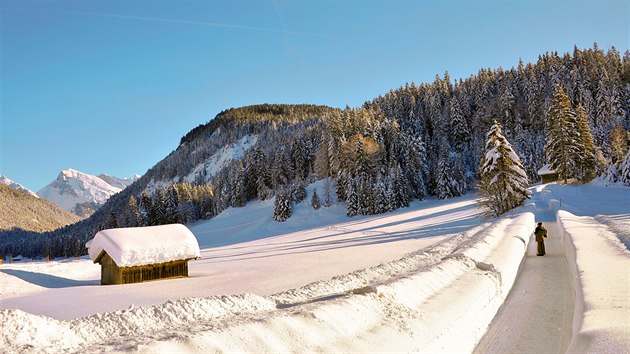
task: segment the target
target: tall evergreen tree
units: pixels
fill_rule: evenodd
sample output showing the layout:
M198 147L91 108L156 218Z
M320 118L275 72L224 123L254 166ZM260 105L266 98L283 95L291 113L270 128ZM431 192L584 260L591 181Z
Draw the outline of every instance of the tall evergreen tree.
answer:
M161 225L169 223L167 220L166 202L168 197L168 188L164 188L156 192L152 200L152 207L153 205L151 217L153 221L152 225Z
M294 163L296 176L302 179L307 178L309 171L309 167L308 158L305 151L302 139L295 139L293 144L292 155L292 160Z
M324 183L324 207L331 207L332 205L332 196L330 183L330 179L328 177Z
M397 163L392 167L390 169L390 176L388 188L390 189L391 193L392 201L390 210L394 210L403 207L408 207L411 199L410 194L410 190L409 185L407 181L402 175L401 170L401 166Z
M625 185L630 187L630 150L628 150L627 154L626 154L620 179Z
M610 155L613 164L618 166L622 163L628 149L628 134L624 128L618 124L611 130L609 139Z
M387 184L382 175L378 175L374 188L374 209L375 213L383 213L389 211L387 196Z
M254 167L253 172L255 180L256 186L256 196L259 200L263 201L268 199L273 195L270 189L271 183L271 175L269 171L268 161L267 156L258 146L255 150L253 160Z
M126 227L135 227L141 225L141 214L139 208L137 204L136 197L131 194L128 200L124 223Z
M453 174L453 178L456 183L456 188L455 192L457 196L463 195L467 192L466 175L463 160L462 154L457 154L454 159L452 169Z
M141 215L141 226L147 226L156 225L155 220L155 216L152 197L151 198L146 190L141 193L141 202L139 207Z
M579 159L578 164L578 178L587 182L593 179L596 174L596 149L591 132L586 111L582 105L578 105L576 112L576 117L579 131L580 141L578 145L580 149L578 155Z
M180 222L178 212L179 214L179 210L180 200L177 190L173 184L166 189L166 196L164 209L163 224L169 224L176 223Z
M119 227L116 214L114 211L111 211L108 216L107 224L106 224L105 228L108 229L112 229L117 228Z
M243 163L241 161L237 161L237 162L233 164L230 174L231 198L231 203L233 207L242 207L246 204L245 175Z
M317 193L317 189L315 188L314 187L313 192L311 199L311 206L316 210L320 209L321 205L321 203L319 197Z
M519 158L513 149L511 145L503 135L500 124L495 121L487 135L487 139L479 170L479 182L478 184L479 192L482 198L480 204L487 210L487 214L497 216L502 214L522 204L525 199L529 197L530 192L527 188L528 184L528 180Z
M359 214L364 215L371 215L375 213L374 209L375 205L374 189L372 180L369 175L364 175L358 178L357 184L359 199Z
M292 214L293 210L293 203L288 192L284 190L276 194L276 198L274 206L274 213L273 217L275 221L283 222L290 218Z
M354 216L359 214L360 206L359 204L360 200L358 188L358 182L357 178L353 178L348 181L348 189L346 193L347 198L346 199L346 208L347 216Z
M571 106L569 99L562 86L556 85L554 94L549 112L549 117L547 131L547 144L545 148L548 162L551 168L557 172L560 179L564 179L565 184L568 178L575 177L577 168L576 163L580 158L580 150L581 141L576 116Z
M459 191L460 187L458 181L455 180L450 160L451 160L448 144L444 138L440 146L440 150L437 164L436 187L436 197L439 199L445 199L454 197L460 195Z
M470 131L460 104L458 97L454 97L451 101L451 109L450 113L451 117L450 124L450 131L454 147L460 152L464 150L470 138Z
M298 176L296 181L293 183L292 188L292 198L296 203L300 203L301 202L307 197L307 193L306 188L302 179Z
M412 197L420 200L424 199L427 193L426 178L428 174L428 168L426 158L426 151L423 143L420 138L415 138L413 139L405 139L405 147L403 153L403 158L404 162L403 167L403 174L409 183L411 190Z

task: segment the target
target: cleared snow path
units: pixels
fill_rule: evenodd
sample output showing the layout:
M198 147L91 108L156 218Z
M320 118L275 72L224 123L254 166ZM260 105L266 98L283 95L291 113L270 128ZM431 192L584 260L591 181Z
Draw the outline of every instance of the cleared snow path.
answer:
M536 241L531 237L526 258L514 286L505 302L491 323L487 332L476 348L475 353L564 353L571 337L574 302L574 297L570 281L568 267L555 221L554 223L545 223L549 233L546 243L546 257L536 257Z
M573 314L575 302L570 280L570 275L562 241L555 218L556 200L546 198L548 192L541 188L531 196L537 207L536 221L542 221L548 231L548 237L545 242L546 254L543 258L536 256L536 244L534 236L531 236L526 256L519 275L509 295L490 325L487 332L475 349L475 353L564 353L571 339Z

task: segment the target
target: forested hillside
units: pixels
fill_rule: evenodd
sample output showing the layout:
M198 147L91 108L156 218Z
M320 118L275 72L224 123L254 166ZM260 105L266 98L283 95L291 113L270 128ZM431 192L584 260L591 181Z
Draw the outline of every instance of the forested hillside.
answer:
M604 176L612 181L619 181L630 168L627 162L630 120L630 55L627 51L622 58L614 48L606 52L596 47L585 50L577 49L561 56L556 53L545 53L534 63L521 63L510 69L483 69L469 78L454 80L447 73L436 77L433 83L408 84L365 103L362 107L339 109L306 105L260 105L226 110L208 123L197 127L182 138L179 147L127 189L116 195L90 218L78 224L44 235L10 233L0 236L0 253L11 248L14 254L41 255L44 250L42 239L62 240L59 249L49 250L54 255L67 255L63 245L80 243L92 237L95 231L105 227L149 225L211 218L228 207L242 207L248 200L276 198L275 220L281 221L291 217L292 204L313 198L305 193L305 185L315 180L330 177L321 196L323 207L334 197L347 203L347 215L382 213L406 206L412 199L422 199L429 195L439 198L448 198L466 193L475 187L487 133L495 120L502 126L503 134L519 157L530 181L538 180L536 173L547 161L546 150L550 112L556 87L562 87L568 98L568 104L583 115L593 138L595 162L593 174Z
M4 232L17 229L39 232L54 230L66 225L77 222L80 218L62 209L51 202L46 201L19 190L17 190L0 183L0 232Z

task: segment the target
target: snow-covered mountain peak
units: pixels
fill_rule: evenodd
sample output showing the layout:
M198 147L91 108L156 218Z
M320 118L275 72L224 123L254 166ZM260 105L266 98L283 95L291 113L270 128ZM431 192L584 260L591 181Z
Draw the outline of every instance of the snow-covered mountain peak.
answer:
M37 192L39 196L56 203L63 208L80 216L88 216L101 206L114 194L119 192L135 181L138 178L123 179L103 174L99 176L87 174L77 170L69 168L61 171L55 180Z
M1 174L0 175L0 183L4 184L12 188L29 194L35 197L39 198L37 194L33 192L19 183L16 182Z
M62 170L60 173L60 177L70 178L77 177L81 175L85 175L85 174L77 170L70 168L66 170Z

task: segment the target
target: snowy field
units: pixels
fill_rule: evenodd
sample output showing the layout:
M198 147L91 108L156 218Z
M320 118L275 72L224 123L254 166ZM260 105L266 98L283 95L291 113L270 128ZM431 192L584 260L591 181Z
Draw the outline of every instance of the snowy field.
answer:
M202 259L190 262L190 278L127 285L99 286L100 268L87 259L0 265L0 349L9 352L143 351L147 352L202 351L292 352L301 351L448 351L471 352L509 293L530 242L535 220L556 221L556 209L567 210L558 215L569 264L579 276L574 283L577 300L570 348L579 351L629 351L630 296L628 288L630 254L619 238L627 237L630 217L630 189L597 185L559 187L553 184L535 187L531 203L499 219L480 219L473 195L445 201L431 200L413 203L411 207L378 216L346 218L341 204L313 212L307 202L297 206L292 218L283 224L271 221L272 202L250 203L245 208L229 209L211 221L189 225L200 242ZM589 260L607 260L606 274L618 274L603 279ZM596 227L597 238L580 237L588 227ZM602 297L606 288L616 296Z

